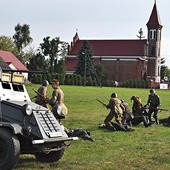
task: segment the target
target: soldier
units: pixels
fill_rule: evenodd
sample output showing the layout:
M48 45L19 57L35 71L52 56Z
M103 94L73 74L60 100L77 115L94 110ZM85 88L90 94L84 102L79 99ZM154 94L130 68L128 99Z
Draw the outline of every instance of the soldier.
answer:
M133 99L132 112L134 115L140 115L142 110L142 103L139 97L135 96L132 96L131 98L131 102Z
M123 116L122 117L123 111L121 107L121 100L117 98L117 94L116 93L112 93L110 97L111 97L108 104L106 106L107 109L111 109L110 110L109 114L106 117L104 121L104 122L108 129L112 130L116 130L114 126L112 125L111 121L113 118L114 116L115 118L115 120L117 124L121 125L121 120Z
M53 114L55 114L53 115L57 117L61 116L59 117L64 117L66 116L68 111L67 108L64 103L64 93L60 87L59 86L59 80L55 79L54 79L51 84L52 88L54 89L52 95L51 99L48 99L47 102L48 103L51 105Z
M150 93L148 97L147 105L145 106L149 106L148 117L149 117L149 121L152 122L151 116L154 111L153 119L154 118L156 123L159 124L158 117L158 109L160 105L160 99L158 95L156 94L154 89L152 89L151 88Z
M36 103L43 106L47 108L47 102L46 104L47 94L47 87L49 84L50 83L46 80L44 80L41 87L38 89L36 93L37 93L37 98L36 96L35 103Z
M148 122L148 121L147 117L143 115L134 115L130 110L128 106L128 104L123 101L122 100L122 104L124 107L125 108L124 112L123 116L124 114L124 123L123 121L124 125L126 123L129 125L133 125L131 126L136 125L140 125L138 124L143 123L145 127L148 127L152 125Z
M170 115L169 117L160 119L159 122L159 123L164 125L165 126L169 126L170 128Z

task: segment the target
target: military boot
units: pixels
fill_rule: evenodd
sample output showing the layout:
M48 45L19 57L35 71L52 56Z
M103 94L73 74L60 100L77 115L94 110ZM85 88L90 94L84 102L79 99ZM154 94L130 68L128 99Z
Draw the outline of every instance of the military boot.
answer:
M155 123L158 124L159 124L159 121L156 117L155 119Z

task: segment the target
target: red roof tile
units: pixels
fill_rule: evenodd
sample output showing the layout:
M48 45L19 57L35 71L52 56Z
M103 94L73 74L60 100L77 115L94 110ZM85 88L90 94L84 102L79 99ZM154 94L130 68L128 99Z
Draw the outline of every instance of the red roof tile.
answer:
M144 49L146 45L146 39L142 39L144 40L88 40L93 51L93 55L96 56L133 56L140 56L144 55ZM77 55L82 46L83 40L77 40L72 48L68 54L69 55Z
M0 58L1 58L7 63L12 63L14 67L18 70L28 71L28 70L18 59L14 54L9 51L0 51Z

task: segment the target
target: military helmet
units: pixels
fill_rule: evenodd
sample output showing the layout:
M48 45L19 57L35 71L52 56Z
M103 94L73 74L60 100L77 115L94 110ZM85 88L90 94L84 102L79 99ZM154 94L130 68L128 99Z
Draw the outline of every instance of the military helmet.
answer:
M50 83L46 80L44 80L42 84L44 86L50 85L48 84Z
M155 93L155 90L154 89L150 89L150 93Z
M136 98L137 97L133 96L132 95L131 100L135 100Z
M112 93L110 97L115 98L117 97L117 94L116 93Z

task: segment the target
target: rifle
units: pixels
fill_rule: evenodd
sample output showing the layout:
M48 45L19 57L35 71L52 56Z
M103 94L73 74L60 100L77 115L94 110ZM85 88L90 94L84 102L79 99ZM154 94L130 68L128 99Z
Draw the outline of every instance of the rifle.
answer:
M44 98L44 96L34 89L32 89L36 94L42 98Z
M37 96L35 96L31 98L31 100L35 99Z
M106 97L104 98L108 101L110 100Z
M155 109L161 112L162 111L167 111L169 110L165 109L157 108L159 109Z
M151 109L156 110L161 112L162 111L169 111L167 109L157 108L147 107L143 107L143 109Z
M106 107L107 105L98 99L95 99L104 106Z

